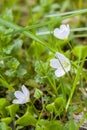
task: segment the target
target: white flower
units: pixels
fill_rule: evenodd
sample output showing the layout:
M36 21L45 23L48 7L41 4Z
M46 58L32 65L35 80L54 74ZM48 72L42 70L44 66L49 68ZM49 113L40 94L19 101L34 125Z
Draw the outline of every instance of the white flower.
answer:
M22 86L22 92L20 91L15 91L14 94L16 98L17 99L14 99L12 103L17 104L23 104L29 101L30 95L30 94L27 88L23 85Z
M59 39L64 40L62 39L67 39L70 32L70 30L69 25L65 25L63 24L59 27L61 28L56 28L54 31L54 36Z
M65 73L69 71L71 66L70 67L70 62L68 58L66 58L63 54L56 52L55 56L57 57L55 58L50 60L50 66L55 69L57 69L55 71L55 75L58 77L60 77L64 75Z

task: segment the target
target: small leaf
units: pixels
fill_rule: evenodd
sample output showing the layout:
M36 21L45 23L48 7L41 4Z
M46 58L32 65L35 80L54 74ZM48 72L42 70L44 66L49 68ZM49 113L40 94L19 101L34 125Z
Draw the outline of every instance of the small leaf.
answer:
M35 90L34 97L37 99L41 97L42 97L43 93L42 91L36 88Z
M7 98L0 98L0 110L4 109L5 107L6 106L10 103L5 99Z
M18 67L17 72L17 77L23 77L27 72L28 71L24 68L20 67Z
M19 107L19 105L17 104L13 104L6 107L6 108L8 111L11 117L14 118L17 111L18 111Z
M10 69L5 71L5 75L9 76L7 77L12 77L15 73L15 71Z
M36 80L30 79L26 81L25 85L32 87L38 88L39 86L39 84L34 81Z
M8 125L10 122L11 124L12 118L10 117L5 117L7 118L3 118L0 120Z
M35 66L35 71L40 74L43 75L45 70L46 73L48 70L48 63L44 63L43 61L36 61Z
M3 47L3 51L4 53L9 55L10 54L16 52L22 47L23 41L20 39L16 39L18 40L14 40L14 42L9 45L7 45L4 49Z
M50 121L49 124L48 123L46 127L49 129L47 130L62 130L62 125L60 121L54 120L56 121Z
M16 58L11 58L13 59L10 59L7 63L8 68L15 70L17 69L20 63L19 62Z
M86 55L87 55L87 45L84 46L82 45L78 46L75 46L73 50L72 51L75 56L83 58L82 57Z
M38 126L37 126L36 130L62 130L62 126L61 122L56 120L54 121L50 121L41 119L39 122Z
M16 51L21 48L23 44L23 40L19 39L15 39L17 40L14 40L14 50Z
M47 124L49 124L49 121L47 120L41 119L36 127L36 130L50 130L47 128Z
M11 9L6 9L3 15L3 17L4 19L9 21L13 21L13 13Z
M55 111L55 107L54 103L50 103L52 104L48 104L46 107L46 109L50 112L54 112Z
M30 46L28 50L28 52L30 55L31 56L35 56L37 60L38 59L39 59L44 52L45 52L45 48L41 45L36 42L33 42ZM38 52L38 50L39 50L39 51Z
M37 121L31 114L27 111L24 115L17 120L16 123L22 126L26 126L31 125L35 126Z
M55 107L58 111L59 109L64 107L64 101L63 97L58 97L59 98L56 98L54 103L55 105Z
M15 89L7 83L7 82L1 75L0 82L1 84L9 89L9 90L14 91Z
M35 70L37 74L35 78L36 82L42 83L45 82L45 81L47 77L46 75L49 71L47 70L49 69L48 66L49 68L48 63L44 63L43 61L36 61L35 66Z
M3 48L3 52L8 55L9 54L12 52L13 48L13 44L11 45L6 46L8 47Z

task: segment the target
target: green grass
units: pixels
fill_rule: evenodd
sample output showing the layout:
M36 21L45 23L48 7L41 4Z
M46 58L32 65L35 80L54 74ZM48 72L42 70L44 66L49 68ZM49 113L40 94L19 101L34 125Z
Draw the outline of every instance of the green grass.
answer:
M85 119L87 118L85 110L87 107L86 93L87 77L86 56L87 58L87 44L86 46L87 38L86 15L87 13L86 0L82 1L83 0L73 1L67 0L63 1L57 0L59 1L49 1L43 0L27 1L15 0L14 2L6 0L8 1L6 3L2 1L0 6L2 7L1 11L0 20L0 130L11 130L12 128L15 130L24 130L28 129L43 130L52 130L50 129L59 130L78 130L81 125L83 124ZM55 70L50 65L50 60L55 58L55 52L59 52L66 56L70 60L71 66L70 71L63 76L59 78L55 76ZM14 91L21 90L21 86L24 84L30 92L30 98L29 102L21 105L17 104L12 104L13 99L15 98ZM68 21L64 24L69 24L70 28L70 34L67 40L61 40L54 37L53 32L55 28L59 28L64 21ZM74 114L78 115L83 111L84 115L80 121L77 124L73 118ZM62 64L63 71L65 71L65 69ZM60 60L58 59L60 63L61 64ZM80 91L83 90L84 92Z

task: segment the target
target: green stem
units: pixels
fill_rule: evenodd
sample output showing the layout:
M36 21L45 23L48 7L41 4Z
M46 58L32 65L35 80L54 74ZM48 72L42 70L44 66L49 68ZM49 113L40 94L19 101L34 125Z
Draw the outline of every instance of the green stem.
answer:
M36 125L36 129L39 123L43 112L46 104L44 104L43 107L43 109L42 109L37 122Z
M83 34L81 34L73 35L72 38L79 38L86 37L87 39L87 33Z
M79 28L75 28L71 29L71 32L77 32L78 31L79 32L83 31L87 31L87 27L83 27Z
M2 77L1 73L0 76L0 83L7 88L9 89L7 90L13 91L11 92L15 91L15 89L7 83L7 81L3 78L5 77Z
M47 75L47 78L53 89L56 95L57 95L57 90L56 86L52 83L49 77Z
M64 78L63 80L61 76L60 80L62 93L65 100L66 102L66 96L64 83Z
M72 46L68 40L68 44L72 52L73 47L72 49Z
M41 62L38 63L40 63L44 73L46 76L50 84L56 95L57 95L57 90L56 85L54 85L47 74L47 73L44 68Z
M31 38L41 44L45 47L49 49L50 51L54 52L56 51L47 44L49 43L47 43L36 36L30 32L24 31L23 34L28 37ZM7 27L14 29L12 30L18 30L23 28L19 26L5 20L1 18L0 19L0 23L6 26Z
M60 13L48 15L44 16L47 17L57 17L64 16L63 19L68 18L72 16L74 16L82 14L87 12L87 9L81 9L83 10L70 11L71 12ZM68 15L68 16L67 17L67 15Z
M66 112L69 106L69 105L73 96L74 93L76 88L76 86L80 76L80 75L85 59L86 56L83 57L83 60L79 68L79 65L78 66L77 74L76 74L75 80L74 80L73 86L71 91L71 93L68 100L66 105ZM80 61L80 60L79 60ZM80 63L80 62L79 63Z
M12 34L12 35L23 32L24 31L28 31L32 29L38 28L44 26L51 24L55 21L53 20L49 20L51 21L48 21L40 23L35 24L30 26L25 27L21 27L23 28L17 30L10 33L7 33L7 35Z
M82 27L80 28L75 28L69 30L72 32L76 32L87 31L87 27ZM40 32L35 34L39 36L42 35L48 35L53 34L53 31L44 31L46 32ZM74 36L79 37L80 34L75 35L72 37L76 37ZM84 36L84 34L81 34L81 36ZM86 35L87 37L87 34L85 34Z

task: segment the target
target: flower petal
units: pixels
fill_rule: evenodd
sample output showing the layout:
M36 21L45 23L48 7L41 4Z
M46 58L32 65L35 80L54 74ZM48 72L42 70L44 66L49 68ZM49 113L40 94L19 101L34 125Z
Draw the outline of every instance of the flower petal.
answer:
M12 102L12 103L17 104L19 104L19 100L18 99L14 99Z
M20 99L14 99L12 102L12 103L17 104L22 104L26 103L24 100Z
M60 61L64 61L66 58L64 55L58 52L56 52L55 55Z
M20 104L20 101L17 99L15 99L11 102L15 104Z
M66 62L69 64L70 64L70 62L68 58L67 58L62 54L58 52L56 52L55 55L60 61L61 63L65 61Z
M54 68L58 68L59 63L60 64L58 60L59 59L54 59L56 58L50 60L50 66Z
M64 40L62 39L67 39L68 35L67 30L64 30L61 32L60 33L58 36L59 39Z
M60 77L64 75L65 73L63 69L57 69L55 72L56 77Z
M70 33L70 28L68 24L65 26L67 27L66 32L66 36L67 38Z
M67 27L69 32L70 32L70 28L68 23L66 26Z
M57 57L53 59L50 60L50 66L58 70L55 71L55 74L57 77L60 77L62 76L70 70L71 65L70 65L70 62L69 59L67 58L62 54L58 52L55 53L55 56ZM57 59L56 58L57 58Z
M24 98L24 94L20 91L15 91L15 93L14 94L17 99L23 99Z
M54 36L57 38L61 39L65 39L67 36L66 30L67 32L66 28L60 27L63 29L59 30L57 27L54 31ZM61 24L61 26L62 26L62 25Z
M23 85L22 86L22 90L24 94L26 97L27 98L31 97L30 96L29 90Z
M60 31L57 27L54 31L54 35L57 39L60 33Z
M58 38L62 40L67 38L70 32L70 30L69 25L64 25L64 24L59 27L61 28L56 28L54 31L54 35L57 39Z
M69 71L71 66L70 63L69 59L64 56L63 54L56 52L56 54L55 54L59 61L60 61L60 65L58 65L62 67L62 69L64 69L67 73Z
M63 23L60 27L60 30L62 30L66 29L66 25L64 24Z

